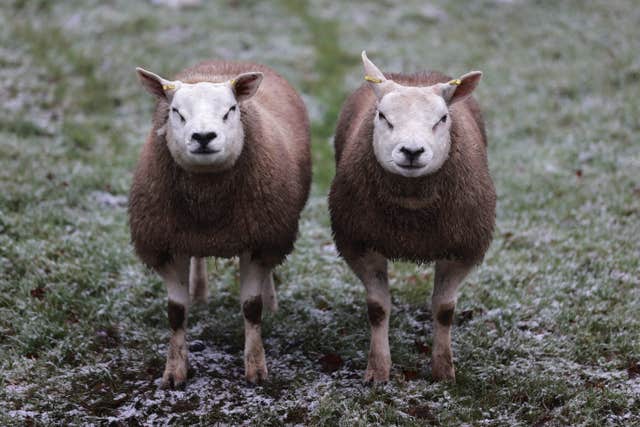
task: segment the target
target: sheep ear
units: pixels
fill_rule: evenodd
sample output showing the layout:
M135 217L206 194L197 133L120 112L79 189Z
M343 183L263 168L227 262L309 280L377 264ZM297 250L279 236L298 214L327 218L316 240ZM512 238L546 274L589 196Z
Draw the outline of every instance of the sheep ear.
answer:
M478 71L472 71L462 76L458 79L451 80L447 83L438 84L438 86L441 91L441 95L447 104L450 105L464 100L470 96L479 83L482 77L482 72Z
M160 99L170 100L174 93L178 90L182 83L179 81L170 81L161 77L156 74L139 67L137 67L136 71L139 79L144 88L150 93Z
M362 51L362 58L364 70L364 78L368 83L371 88L372 88L378 99L380 99L393 88L394 82L387 79L377 66L366 56L366 51Z
M255 95L263 79L263 73L259 72L247 72L239 75L230 82L233 91L237 101L240 102L244 101Z

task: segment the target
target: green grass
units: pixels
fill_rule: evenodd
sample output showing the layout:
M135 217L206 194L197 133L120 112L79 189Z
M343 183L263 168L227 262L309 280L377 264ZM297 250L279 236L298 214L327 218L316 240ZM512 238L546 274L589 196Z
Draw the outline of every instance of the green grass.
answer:
M0 252L0 425L27 424L188 423L355 425L640 425L640 161L640 64L637 53L639 10L632 0L580 2L514 1L433 2L379 0L371 3L217 1L198 8L179 10L125 1L5 2L0 13ZM312 114L314 185L295 252L277 272L280 312L265 319L264 335L271 380L259 387L247 387L242 378L243 331L238 296L237 260L209 261L211 300L191 313L189 335L205 347L191 355L193 373L186 391L158 391L168 337L163 283L136 260L130 247L125 208L99 202L104 193L126 196L138 152L149 128L153 101L138 85L133 70L138 64L167 76L204 58L247 59L272 65L303 93ZM453 338L458 380L455 385L432 383L429 372L431 268L395 263L390 272L394 310L391 317L392 381L372 388L361 383L369 341L363 289L332 247L325 197L333 173L331 137L342 100L361 83L359 53L363 48L384 71L437 69L456 76L474 68L486 73L476 94L488 121L490 165L499 195L496 236L485 262L468 280L461 293ZM326 358L341 360L327 373Z

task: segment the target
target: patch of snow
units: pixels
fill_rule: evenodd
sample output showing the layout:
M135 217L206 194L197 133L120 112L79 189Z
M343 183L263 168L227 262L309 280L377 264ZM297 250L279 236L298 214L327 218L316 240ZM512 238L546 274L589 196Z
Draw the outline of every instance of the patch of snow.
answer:
M41 415L39 412L23 410L12 410L10 411L9 412L9 416L13 418L33 418L38 416Z
M94 201L103 206L112 208L119 207L126 207L128 202L127 196L121 195L114 195L110 193L103 191L95 191L90 194L90 196Z
M202 0L150 0L153 5L169 7L169 8L176 9L189 8L198 7L202 5Z
M446 21L448 18L448 14L442 9L430 4L424 4L418 9L418 13L425 18L429 20L440 21Z

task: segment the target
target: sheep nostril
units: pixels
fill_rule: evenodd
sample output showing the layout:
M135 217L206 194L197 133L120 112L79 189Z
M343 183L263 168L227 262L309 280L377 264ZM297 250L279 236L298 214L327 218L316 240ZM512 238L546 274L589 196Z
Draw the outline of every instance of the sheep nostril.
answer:
M217 135L215 132L201 133L196 132L192 134L192 139L200 144L201 146L205 146L211 141L217 137Z
M425 152L425 151L424 147L419 148L415 149L411 149L404 146L402 147L401 147L399 151L404 154L407 159L411 162L412 162Z

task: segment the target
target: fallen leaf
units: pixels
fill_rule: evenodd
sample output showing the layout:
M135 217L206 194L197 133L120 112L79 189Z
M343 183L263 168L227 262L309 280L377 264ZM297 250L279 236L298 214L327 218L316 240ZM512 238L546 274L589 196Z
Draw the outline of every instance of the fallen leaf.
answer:
M101 329L96 330L95 337L95 343L101 347L111 348L115 347L119 344L120 340L119 333L117 329L113 326L108 326L107 328Z
M548 423L553 420L553 416L551 414L547 413L545 413L542 417L537 420L533 425L535 427L541 427L547 425L547 423Z
M473 319L474 314L473 310L463 310L465 311L461 311L457 317L457 321L458 325L461 325Z
M194 340L189 343L189 351L192 352L200 352L204 350L205 349L205 345L202 341L198 340Z
M76 313L72 312L69 312L65 320L66 323L69 324L74 324L79 322L79 320Z
M587 388L591 388L604 389L605 385L604 381L600 380L587 380L586 382L585 380L585 385Z
M417 379L418 375L418 371L409 369L405 369L401 372L403 372L403 374L405 381L411 381Z
M413 406L408 409L407 413L413 417L421 419L428 419L433 420L435 419L430 408L425 405L420 405L418 406Z
M426 344L416 339L415 341L414 339L414 343L419 353L423 354L427 354L427 355L431 353L431 347Z
M328 373L337 371L344 364L343 360L339 354L333 353L327 353L319 359L321 366L323 371Z
M47 290L43 287L36 287L38 288L31 289L30 293L32 297L37 299L42 300L44 297Z

